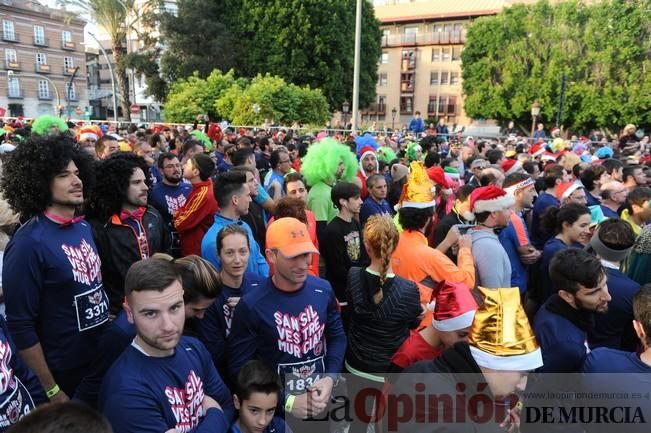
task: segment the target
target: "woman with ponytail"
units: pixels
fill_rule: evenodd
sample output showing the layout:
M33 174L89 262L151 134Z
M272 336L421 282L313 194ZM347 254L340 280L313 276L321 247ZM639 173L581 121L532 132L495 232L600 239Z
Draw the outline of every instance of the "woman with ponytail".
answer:
M369 218L364 228L363 238L365 247L370 259L370 265L365 268L353 267L349 270L346 294L350 312L350 322L345 363L348 374L348 385L351 398L355 396L357 390L370 387L381 390L393 355L409 335L409 330L418 326L424 312L417 286L412 282L392 274L391 256L397 246L399 235L394 223L388 215L375 215ZM368 424L353 418L349 433L365 432ZM373 399L365 399L365 413L370 414L373 406Z
M549 276L549 265L554 255L559 251L570 247L582 249L590 240L591 236L591 211L587 206L571 203L558 208L559 207L553 207L548 208L541 218L541 225L548 233L554 233L555 236L548 240L544 247L540 264L541 278L541 282L543 291L542 295L541 304L548 298L557 291L554 287Z

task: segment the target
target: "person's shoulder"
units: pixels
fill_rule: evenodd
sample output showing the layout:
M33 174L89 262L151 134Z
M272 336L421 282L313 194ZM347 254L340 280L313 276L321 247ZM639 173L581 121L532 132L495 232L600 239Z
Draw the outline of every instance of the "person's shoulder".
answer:
M631 356L637 356L635 353L623 351L605 347L593 349L587 356L582 370L587 373L610 373L625 372L629 370L624 367L631 365L632 361Z
M308 275L304 287L307 289L312 290L318 293L325 292L332 292L332 287L329 281L321 278L310 275Z

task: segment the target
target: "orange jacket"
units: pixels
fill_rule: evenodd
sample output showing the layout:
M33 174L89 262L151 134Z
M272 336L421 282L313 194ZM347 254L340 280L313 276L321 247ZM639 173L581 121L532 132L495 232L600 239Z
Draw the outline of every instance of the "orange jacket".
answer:
M460 283L465 283L469 288L473 288L475 284L475 273L473 257L470 248L460 248L457 257L458 265L453 262L444 254L438 250L428 246L426 237L419 231L405 231L401 233L397 247L392 256L392 268L396 275L415 282L419 288L421 304L428 305L432 296L432 290L443 280ZM432 312L428 310L420 326L429 326L432 321Z

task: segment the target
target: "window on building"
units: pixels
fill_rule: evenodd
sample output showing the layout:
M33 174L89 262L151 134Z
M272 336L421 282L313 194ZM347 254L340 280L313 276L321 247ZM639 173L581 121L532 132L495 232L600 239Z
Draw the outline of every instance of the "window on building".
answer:
M428 109L428 114L435 113L436 113L436 109L437 97L435 96L430 95L429 97L428 106L427 111Z
M445 112L446 104L447 100L447 96L441 95L440 97L439 95L438 102L437 113L440 114L444 114Z
M416 42L417 39L418 27L404 27L403 42L408 43L412 43Z
M450 84L453 85L459 84L459 72L450 72Z
M431 60L432 62L436 62L440 61L441 57L441 52L440 48L433 47L432 50Z
M382 52L380 59L380 63L383 64L388 64L389 62L389 53L387 52Z
M16 38L15 36L14 25L13 21L5 20L3 20L3 38L7 40L15 40Z
M400 100L400 113L403 114L411 114L413 111L413 97L409 96L407 97L401 97Z
M448 47L444 47L443 49L442 47L442 52L441 57L442 61L449 61L450 59L450 48Z
M17 62L17 56L16 51L15 49L5 48L5 61L8 63L13 62Z
M438 85L439 83L439 73L438 71L434 71L430 73L430 85Z
M383 87L387 86L388 82L388 78L387 73L382 73L378 74L378 86Z
M402 53L402 60L401 67L402 71L405 71L416 68L416 51L414 50L403 50Z
M459 61L460 59L461 52L461 48L460 46L458 47L452 47L452 61Z
M48 99L50 96L49 88L49 84L47 80L39 80L38 83L38 97L44 99Z
M449 84L448 83L448 79L449 73L446 71L444 71L440 73L440 84L445 85Z
M36 53L36 63L39 65L46 65L47 63L47 58L45 53Z
M74 61L72 57L67 56L65 57L64 58L64 67L67 69L71 68L70 69L74 68Z
M449 96L448 98L447 109L447 113L448 115L452 115L456 114L457 104L456 99L457 101L457 96Z
M413 92L415 83L414 81L415 79L415 74L413 73L402 73L401 76L401 91L404 92Z
M20 83L18 78L16 77L9 77L8 82L8 96L11 97L19 97L20 95Z
M35 44L44 45L45 43L45 37L44 28L41 26L34 26L34 42Z
M380 95L378 96L377 109L378 113L385 113L386 111L386 96L382 95Z
M77 98L76 93L76 89L74 83L67 83L66 86L66 88L68 100L76 100Z
M62 40L64 43L68 42L72 42L72 35L70 31L62 31Z

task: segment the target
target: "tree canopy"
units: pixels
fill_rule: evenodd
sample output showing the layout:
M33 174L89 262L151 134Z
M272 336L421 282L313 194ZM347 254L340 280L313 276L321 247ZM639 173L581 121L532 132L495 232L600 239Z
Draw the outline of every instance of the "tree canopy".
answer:
M251 78L269 73L296 85L321 89L331 109L338 109L344 101L352 99L355 3L349 0L178 0L178 15L163 14L161 20L161 39L166 48L161 60L162 75L170 81L191 76L197 71L199 77L207 77L214 69L225 70L234 69L238 75ZM364 0L361 51L360 106L365 106L374 101L378 59L381 53L381 34L371 1Z
M462 53L463 71L464 108L468 116L475 118L492 118L502 122L515 120L527 125L531 120L531 106L536 99L542 106L541 118L548 123L555 123L561 100L561 83L565 75L566 86L560 123L567 128L582 130L597 127L620 127L627 123L651 124L651 36L651 5L648 0L612 1L587 5L577 0L563 2L553 5L544 0L534 5L513 5L495 16L476 19L468 30L466 44Z
M233 70L225 74L216 69L205 79L201 78L198 73L186 79L179 80L172 85L165 106L165 117L167 121L188 122L195 120L197 114L207 114L214 119L226 119L238 125L252 125L261 124L266 120L284 124L290 124L295 122L304 123L324 124L329 117L328 102L320 90L288 84L281 77L268 75L259 75L250 80L235 77Z

